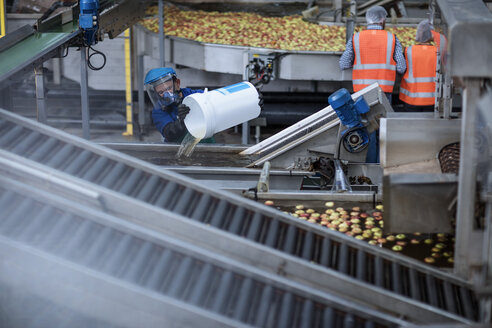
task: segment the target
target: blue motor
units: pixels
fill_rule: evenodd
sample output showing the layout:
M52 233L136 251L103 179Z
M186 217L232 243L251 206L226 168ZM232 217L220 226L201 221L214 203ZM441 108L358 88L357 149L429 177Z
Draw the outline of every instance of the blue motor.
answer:
M369 141L369 136L367 130L362 123L360 115L369 112L370 108L364 98L361 96L354 102L350 94L347 89L343 88L328 96L328 101L340 119L342 124L348 128L342 132L342 138L344 147L348 152L353 153L359 152L367 148Z
M97 41L96 35L99 27L99 0L80 0L79 26L84 32L84 39L87 46L94 45Z

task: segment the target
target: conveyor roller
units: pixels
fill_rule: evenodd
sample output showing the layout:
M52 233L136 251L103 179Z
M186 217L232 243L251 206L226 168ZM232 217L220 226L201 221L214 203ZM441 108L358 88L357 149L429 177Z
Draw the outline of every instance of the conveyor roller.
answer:
M200 308L200 315L190 315L172 323L172 327L179 321L183 326L210 327L215 320L218 327L228 326L281 327L397 327L406 323L360 306L355 307L344 301L337 302L325 293L312 294L293 285L286 284L285 279L259 273L255 270L248 272L238 264L172 240L102 213L85 212L83 208L64 200L39 197L19 188L20 184L12 182L0 187L0 207L3 213L0 220L0 251L3 261L9 263L12 257L17 263L4 269L0 275L0 286L5 289L11 273L16 272L16 267L30 266L11 252L7 254L7 248L36 256L42 263L53 262L55 267L50 267L49 276L53 276L69 267L74 267L83 273L81 280L76 281L83 286L89 277L96 275L100 282L108 281L121 287L132 290L135 295L141 294L150 295L153 300L150 304L163 313L156 322L161 326L172 319L166 317L166 298L175 300L173 305L183 311ZM80 314L78 325L90 323L101 316L111 328L116 321L115 316L126 316L110 307L98 314L98 303L82 305L83 310L70 312L65 308L60 316L60 307L66 305L54 303L51 307L41 306L43 320L39 321L38 313L29 313L29 319L15 317L12 313L6 314L2 322L8 326L20 320L28 320L22 324L28 327L57 327L71 317ZM60 294L67 293L67 304L78 303L81 294L72 294L61 287L54 292ZM102 291L91 297L112 297ZM132 298L121 298L119 302L133 304ZM27 299L22 306L34 306ZM44 265L35 267L43 274ZM50 295L42 301L51 303ZM144 319L141 326L146 326Z
M0 127L3 132L0 136L0 148L58 170L75 176L161 208L174 212L192 220L198 221L304 260L334 270L359 282L373 286L470 320L478 320L478 310L477 299L470 285L458 279L410 259L399 257L386 250L370 246L348 237L307 223L294 220L282 213L275 214L262 206L235 196L230 197L189 183L187 179L165 172L158 173L153 166L92 144L61 132L1 111L0 116Z

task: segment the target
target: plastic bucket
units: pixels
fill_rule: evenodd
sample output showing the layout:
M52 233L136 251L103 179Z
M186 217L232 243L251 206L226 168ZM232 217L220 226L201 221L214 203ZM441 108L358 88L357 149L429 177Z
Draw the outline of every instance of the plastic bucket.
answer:
M192 94L184 98L183 103L190 107L190 112L185 118L184 122L190 134L197 138L202 139L211 137L216 133L250 120L259 116L261 110L258 104L259 98L257 90L251 83L245 81L239 83L211 91L204 90L206 92Z

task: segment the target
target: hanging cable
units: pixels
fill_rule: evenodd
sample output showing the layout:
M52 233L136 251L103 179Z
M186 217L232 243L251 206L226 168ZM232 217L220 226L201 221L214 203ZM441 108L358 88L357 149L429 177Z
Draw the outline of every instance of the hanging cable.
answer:
M95 71L100 70L105 66L106 62L106 57L104 53L95 49L90 46L86 46L87 62L87 64L90 69ZM95 55L99 55L102 56L103 60L103 64L98 67L94 66L91 62L91 58ZM89 54L89 50L91 50L94 52L91 54Z

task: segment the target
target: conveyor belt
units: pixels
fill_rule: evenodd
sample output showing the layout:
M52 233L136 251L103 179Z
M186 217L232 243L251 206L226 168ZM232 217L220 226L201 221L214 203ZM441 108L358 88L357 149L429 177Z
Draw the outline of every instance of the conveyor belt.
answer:
M393 327L406 326L405 322L349 302L333 298L325 293L290 283L283 278L264 274L254 269L249 270L238 263L206 252L191 245L168 239L154 232L93 210L87 211L78 204L62 199L49 196L44 197L17 182L9 181L0 186L0 253L4 262L15 261L15 265L7 266L0 274L0 284L6 284L13 279L20 279L25 285L32 282L22 280L24 274L48 275L40 285L58 284L52 296L41 293L37 297L46 296L46 301L55 303L53 309L42 307L42 313L29 313L30 322L23 322L26 327L60 327L60 322L70 323L71 312L60 314L59 305L69 307L84 299L84 295L65 287L59 279L60 273L72 269L75 273L61 279L72 280L81 286L98 287L109 283L131 291L107 308L99 309L99 297L108 299L115 298L104 289L89 295L96 301L92 304L80 303L80 313L74 313L81 327L98 319L106 323L103 327L110 327L138 311L140 294L147 295L151 298L145 305L150 313L155 308L160 315L153 319L154 326L167 327L288 327ZM129 313L116 312L119 304L130 306ZM138 326L149 327L150 316L141 320ZM8 325L19 318L9 318L7 313L2 322ZM61 293L67 304L55 304ZM168 312L172 306L177 315L178 319ZM30 306L30 298L26 298L24 306ZM131 321L123 326L136 327ZM31 265L35 265L35 270L29 270ZM55 264L47 267L46 262ZM96 282L89 282L96 276Z
M0 148L61 171L178 214L184 217L201 222L293 256L332 269L361 283L368 284L438 309L472 320L478 320L478 308L476 296L469 285L463 281L410 259L399 257L388 251L367 245L338 233L320 229L307 223L292 220L288 215L267 209L252 202L223 194L188 184L188 180L172 174L153 174L153 166L88 143L80 139L0 110Z

